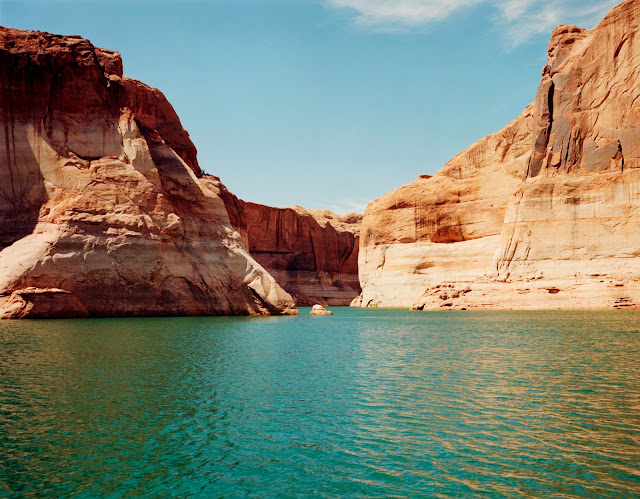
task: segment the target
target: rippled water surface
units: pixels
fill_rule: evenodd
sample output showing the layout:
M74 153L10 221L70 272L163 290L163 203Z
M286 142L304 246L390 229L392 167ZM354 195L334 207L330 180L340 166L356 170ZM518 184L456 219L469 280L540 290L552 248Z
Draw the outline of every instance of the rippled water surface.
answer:
M470 312L430 313L342 308L333 317L309 317L304 308L300 317L268 318L209 318L0 322L0 496L201 496L346 496L636 497L640 496L640 312Z

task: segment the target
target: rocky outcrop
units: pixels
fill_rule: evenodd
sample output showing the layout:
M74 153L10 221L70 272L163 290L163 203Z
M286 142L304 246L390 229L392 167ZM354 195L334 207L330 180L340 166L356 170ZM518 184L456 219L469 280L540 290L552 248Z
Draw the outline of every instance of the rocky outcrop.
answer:
M640 31L640 0L629 0L619 5L592 31L564 25L554 31L535 104L504 130L481 141L457 157L433 178L420 179L373 202L364 215L360 256L362 295L357 304L364 306L412 306L417 309L456 308L633 308L640 298L639 204L640 154L640 46L636 39Z
M120 54L95 47L85 39L0 28L0 295L0 318L44 317L253 314L293 313L293 301L263 268L251 258L231 224L217 186L202 178L194 147L171 105L158 90L123 76Z
M333 315L333 312L330 311L325 309L322 305L317 304L313 306L311 311L310 311L309 315L316 316L326 316Z
M347 306L361 291L358 276L358 260L359 234L362 215L354 214L340 215L324 210L308 210L300 207L276 208L239 200L228 192L220 195L225 201L232 224L238 230L253 258L260 263L293 298L298 306L310 306L317 304L336 306Z

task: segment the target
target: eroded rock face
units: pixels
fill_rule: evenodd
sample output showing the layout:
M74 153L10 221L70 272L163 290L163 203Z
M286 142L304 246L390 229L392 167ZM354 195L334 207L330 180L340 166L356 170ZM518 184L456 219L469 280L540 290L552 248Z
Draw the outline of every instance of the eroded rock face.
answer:
M364 306L412 306L418 309L449 308L633 308L640 299L640 202L638 198L640 171L640 30L640 0L629 0L616 7L597 28L589 31L562 25L554 31L549 48L549 57L534 105L503 131L484 139L457 157L432 179L420 179L373 202L367 209L363 223L360 263L363 293L357 304ZM452 164L458 164L459 176L451 177Z
M283 208L274 208L252 203L244 203L244 210L247 227L248 247L251 254L263 267L269 271L280 285L292 295L298 307L318 304L334 306L349 305L353 299L359 295L358 262L359 234L362 215L352 214L340 215L324 210L307 210L301 207Z
M253 314L293 313L293 300L246 251L236 231L231 226L223 200L209 183L202 179L194 147L171 105L158 90L122 76L122 62L119 53L96 48L84 39L0 28L0 271L0 318L42 317Z
M363 215L354 214L340 215L324 210L308 210L300 207L276 208L239 200L222 187L221 196L225 201L232 224L239 232L251 254L276 280L291 295L298 306L310 306L317 304L336 306L347 306L361 291L358 276L358 255L360 226Z

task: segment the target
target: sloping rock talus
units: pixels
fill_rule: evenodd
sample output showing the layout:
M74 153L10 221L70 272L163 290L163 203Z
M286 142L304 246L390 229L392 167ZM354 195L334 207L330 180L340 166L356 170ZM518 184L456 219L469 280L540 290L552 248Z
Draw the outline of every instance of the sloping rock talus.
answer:
M451 164L431 179L419 180L376 201L365 211L360 258L363 293L359 304L405 306L420 308L631 308L640 300L640 200L638 196L640 170L640 0L628 0L612 10L596 28L589 31L571 26L559 26L553 33L549 48L549 59L533 106L502 132L481 141L453 160L465 172L447 186L440 178L450 176ZM443 213L455 213L457 208L475 212L447 218L447 228L422 232L425 220L443 221ZM496 158L496 139L503 137L507 154ZM396 211L413 210L415 217L391 215ZM504 133L515 125L521 132L512 136ZM479 163L472 159L473 150L487 161ZM492 191L506 195L497 203ZM490 229L486 222L492 213L496 215ZM478 182L470 171L488 179ZM477 205L464 204L471 197ZM487 189L477 189L485 181Z
M358 275L359 234L362 215L356 214L338 215L326 210L308 210L297 206L288 208L276 208L240 200L222 187L222 193L232 224L241 235L252 257L261 264L292 297L298 306L311 306L315 304L338 306L348 306L361 292Z
M247 252L238 233L232 227L217 186L202 177L194 147L175 112L160 91L123 76L120 54L99 48L81 38L0 28L0 318L44 317L253 314L295 313L292 299Z

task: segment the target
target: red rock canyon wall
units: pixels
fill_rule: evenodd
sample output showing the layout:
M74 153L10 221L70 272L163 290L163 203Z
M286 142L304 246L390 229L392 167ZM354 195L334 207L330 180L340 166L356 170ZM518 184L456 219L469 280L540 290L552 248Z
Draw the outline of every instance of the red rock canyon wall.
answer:
M225 203L233 226L237 229L250 253L294 299L297 306L310 306L316 304L335 306L348 306L361 292L358 276L358 255L360 226L363 215L356 214L338 215L326 210L308 210L300 207L276 208L240 200L221 185L221 196ZM217 178L211 176L211 181L220 182Z

